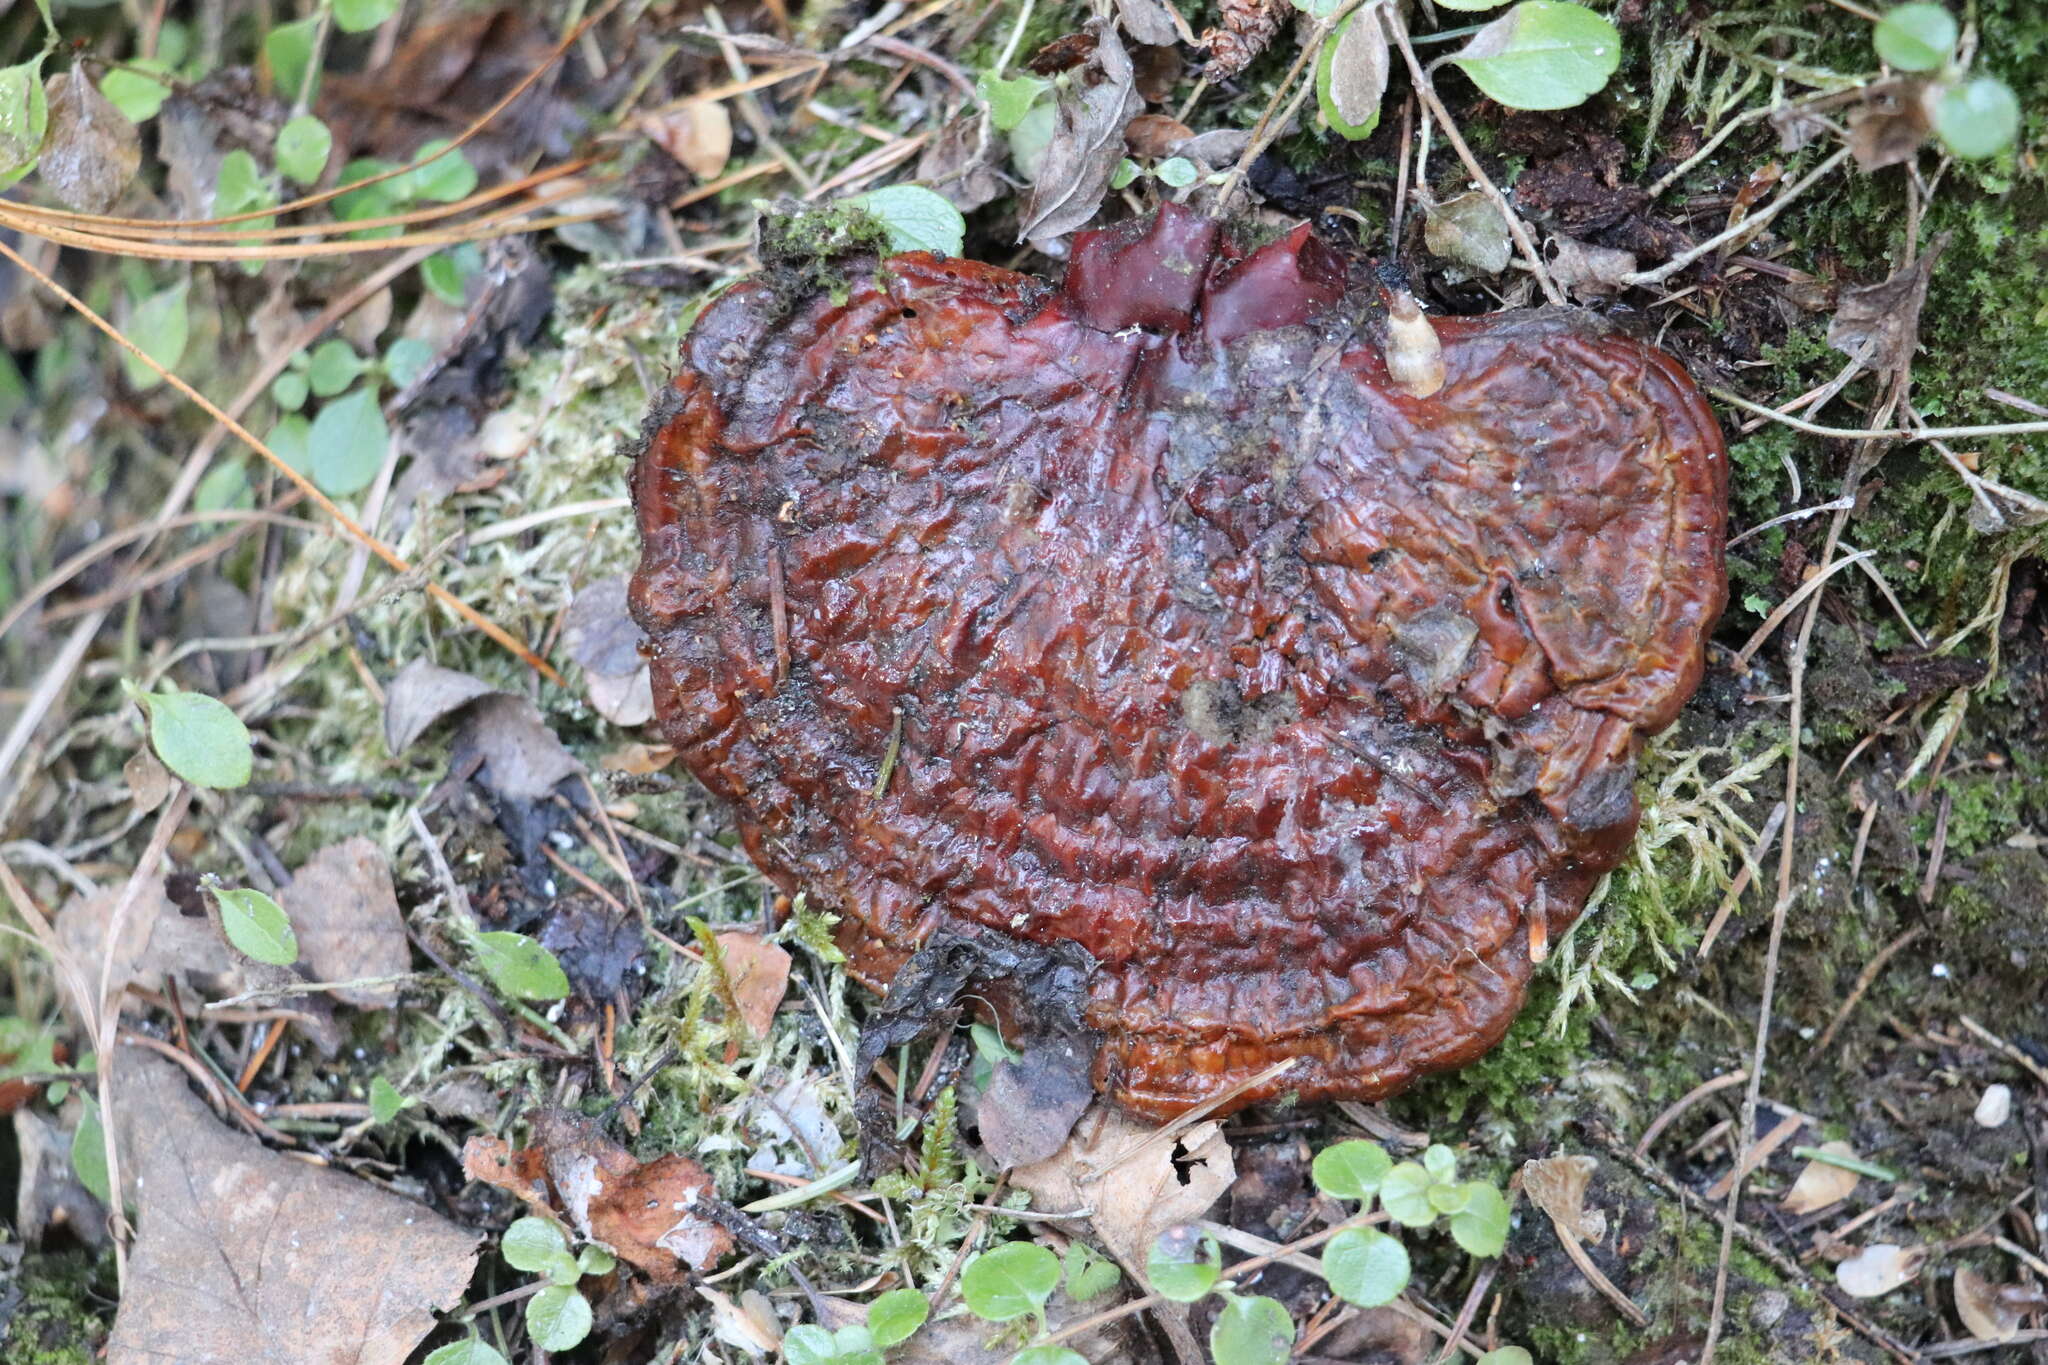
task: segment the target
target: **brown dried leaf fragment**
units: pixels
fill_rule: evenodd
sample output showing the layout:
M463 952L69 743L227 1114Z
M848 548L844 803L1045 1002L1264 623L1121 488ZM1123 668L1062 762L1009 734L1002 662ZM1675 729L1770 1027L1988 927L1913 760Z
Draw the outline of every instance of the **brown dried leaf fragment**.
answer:
M594 1121L562 1111L547 1111L535 1118L533 1128L551 1183L571 1224L581 1233L610 1247L618 1256L659 1282L679 1282L687 1271L707 1271L734 1247L731 1232L701 1211L705 1200L716 1195L709 1175L694 1161L674 1153L643 1164L624 1148L603 1135Z
M339 1172L293 1160L223 1126L189 1090L184 1072L160 1060L125 1050L118 1064L115 1109L125 1151L123 1169L135 1172L140 1231L129 1262L129 1281L107 1345L107 1365L401 1365L443 1312L460 1302L478 1259L478 1237L421 1205Z
M1785 1211L1795 1216L1811 1214L1839 1203L1853 1193L1860 1181L1859 1173L1839 1165L1819 1160L1808 1160L1781 1202ZM1831 1140L1818 1148L1821 1152L1853 1160L1857 1156L1849 1143Z
M1123 152L1125 126L1142 111L1143 103L1135 88L1135 70L1112 25L1091 19L1088 30L1097 39L1093 52L1055 108L1053 133L1022 211L1019 239L1041 246L1088 223L1095 216Z
M732 999L749 1034L756 1039L765 1038L787 987L792 961L789 951L755 933L733 930L716 934L724 962Z
M401 975L411 967L410 951L387 859L380 848L367 838L357 837L319 850L277 896L297 932L302 958L317 981L337 981ZM341 988L331 992L339 1001L363 1009L390 1009L397 999L394 988Z
M1215 1121L1202 1121L1173 1137L1163 1138L1154 1128L1113 1109L1099 1107L1083 1117L1060 1150L1044 1161L1013 1170L1010 1183L1033 1194L1033 1208L1051 1213L1093 1209L1092 1226L1107 1247L1128 1267L1142 1266L1154 1239L1169 1227L1201 1218L1230 1186L1236 1174L1230 1146Z
M97 88L76 65L70 72L54 74L47 82L48 121L46 139L37 166L44 184L64 206L81 212L102 213L114 205L140 166L139 130Z

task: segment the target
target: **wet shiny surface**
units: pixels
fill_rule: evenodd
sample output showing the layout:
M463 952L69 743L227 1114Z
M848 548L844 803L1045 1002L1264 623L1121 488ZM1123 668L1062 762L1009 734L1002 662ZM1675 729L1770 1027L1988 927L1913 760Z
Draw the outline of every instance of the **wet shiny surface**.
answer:
M1289 1056L1293 1072L1251 1094L1372 1098L1484 1052L1518 1011L1535 948L1560 936L1634 833L1633 762L1642 734L1668 724L1698 682L1703 639L1724 600L1726 460L1712 414L1671 359L1576 313L1536 312L1436 321L1448 375L1440 393L1414 400L1387 381L1376 304L1304 230L1240 261L1212 223L1176 214L1079 240L1064 292L999 268L912 255L861 268L844 304L743 283L705 309L634 481L644 552L632 603L652 642L658 722L692 772L733 806L748 852L781 884L844 916L840 937L862 979L880 985L945 916L1084 948L1097 960L1087 1017L1104 1034L1097 1083L1142 1113L1176 1113Z

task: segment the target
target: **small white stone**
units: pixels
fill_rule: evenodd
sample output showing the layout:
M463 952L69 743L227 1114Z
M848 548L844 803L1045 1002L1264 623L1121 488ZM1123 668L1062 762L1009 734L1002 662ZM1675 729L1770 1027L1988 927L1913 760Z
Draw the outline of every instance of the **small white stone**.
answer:
M1946 963L1936 962L1931 969L1931 975L1938 979L1947 979L1951 976L1950 969Z
M1977 1124L1988 1129L1995 1129L2003 1126L2011 1116L2012 1102L2010 1086L2000 1083L1987 1086L1974 1111L1974 1119Z

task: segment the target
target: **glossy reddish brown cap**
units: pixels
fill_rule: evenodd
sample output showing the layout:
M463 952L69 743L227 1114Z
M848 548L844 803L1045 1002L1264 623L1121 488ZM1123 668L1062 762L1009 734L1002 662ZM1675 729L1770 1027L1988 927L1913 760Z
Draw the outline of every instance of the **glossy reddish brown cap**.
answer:
M1642 736L1669 723L1699 681L1704 639L1725 599L1726 456L1712 413L1670 356L1562 309L1436 321L1446 383L1418 399L1388 380L1377 292L1303 229L1246 255L1214 223L1176 211L1077 239L1063 288L983 264L913 254L862 267L842 301L742 283L705 309L633 475L644 552L631 600L652 645L658 723L691 771L733 808L747 851L780 884L837 913L854 972L879 987L939 924L964 920L1038 943L1074 941L1095 958L1086 1019L1102 1036L1096 1080L1123 1105L1160 1116L1206 1101L1286 1058L1291 1071L1235 1097L1374 1098L1490 1048L1518 1011L1533 962L1625 852L1637 824L1633 765Z

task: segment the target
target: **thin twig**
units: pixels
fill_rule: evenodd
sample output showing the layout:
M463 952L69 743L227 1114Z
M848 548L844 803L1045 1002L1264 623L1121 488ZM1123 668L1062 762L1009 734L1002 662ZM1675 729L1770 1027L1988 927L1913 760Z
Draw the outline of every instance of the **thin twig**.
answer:
M1736 239L1751 234L1768 223L1822 178L1836 169L1851 154L1846 147L1836 151L1805 177L1784 189L1764 208L1659 266L1622 277L1618 283L1629 286L1646 286L1658 284Z

